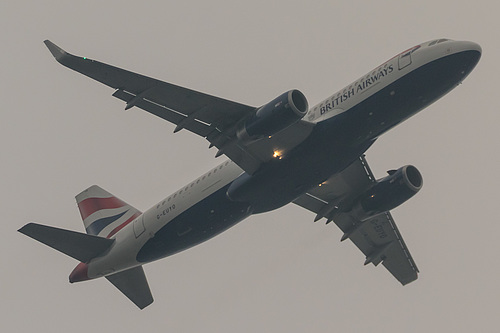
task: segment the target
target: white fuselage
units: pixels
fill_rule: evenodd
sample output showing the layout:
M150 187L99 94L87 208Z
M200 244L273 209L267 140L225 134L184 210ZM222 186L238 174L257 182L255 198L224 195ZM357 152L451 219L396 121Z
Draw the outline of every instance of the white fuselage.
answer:
M92 259L88 264L88 278L94 278L122 271L145 263L151 259L138 261L138 255L147 242L183 214L187 213L196 207L202 215L198 218L210 220L210 214L216 214L215 209L208 209L202 205L204 201L217 194L242 174L243 170L231 161L226 161L180 189L149 209L114 235L115 243L105 255ZM318 124L348 111L407 75L432 62L450 55L470 50L480 50L479 45L468 42L460 42L445 40L423 43L397 55L326 99L311 108L302 120ZM235 223L251 214L250 206L245 212L245 206L237 206L238 214L227 215L228 220L233 217L234 221L220 228L221 232ZM189 236L192 231L189 223L177 228L175 237L180 238ZM183 245L179 250L189 247L216 235L219 231L211 233L208 228L207 235L204 239L198 238L191 244ZM157 258L175 253L174 249L169 251ZM388 94L397 94L397 91L389 91Z

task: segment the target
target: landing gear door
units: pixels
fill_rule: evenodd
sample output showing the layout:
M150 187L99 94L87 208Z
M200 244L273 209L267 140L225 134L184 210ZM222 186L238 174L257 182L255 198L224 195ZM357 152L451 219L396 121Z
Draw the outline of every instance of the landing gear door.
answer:
M413 51L413 49L403 53L399 56L398 63L399 70L400 70L408 66L412 63L411 55Z
M143 213L140 217L133 222L133 228L136 239L137 238L143 233L144 233L145 229L143 218Z

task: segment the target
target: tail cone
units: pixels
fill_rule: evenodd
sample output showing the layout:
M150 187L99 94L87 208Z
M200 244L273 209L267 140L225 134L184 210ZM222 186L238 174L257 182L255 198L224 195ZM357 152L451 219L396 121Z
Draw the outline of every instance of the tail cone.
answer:
M89 280L88 273L88 265L84 263L79 263L71 273L69 277L69 282L71 283Z

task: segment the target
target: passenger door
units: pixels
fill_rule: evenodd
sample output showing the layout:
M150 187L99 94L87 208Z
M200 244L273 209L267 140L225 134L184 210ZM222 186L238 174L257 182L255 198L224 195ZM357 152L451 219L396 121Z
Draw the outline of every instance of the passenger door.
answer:
M144 216L144 214L143 214L133 222L133 228L136 239L137 238L143 233L145 232L145 227L143 218Z

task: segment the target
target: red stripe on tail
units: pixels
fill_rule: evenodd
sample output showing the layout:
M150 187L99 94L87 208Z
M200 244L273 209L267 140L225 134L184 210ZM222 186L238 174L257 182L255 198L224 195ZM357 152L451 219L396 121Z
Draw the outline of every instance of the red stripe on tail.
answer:
M113 209L122 207L127 204L115 197L110 197L108 198L89 198L82 201L78 204L81 216L83 220L97 211L104 209Z
M141 214L142 213L138 212L136 213L126 221L115 228L106 236L106 238L110 238L111 237L135 219L141 215Z

